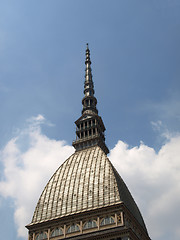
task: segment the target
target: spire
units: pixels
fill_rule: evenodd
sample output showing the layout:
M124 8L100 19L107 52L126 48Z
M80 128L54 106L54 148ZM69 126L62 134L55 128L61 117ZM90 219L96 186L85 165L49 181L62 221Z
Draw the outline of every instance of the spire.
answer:
M105 137L104 135L105 127L101 118L98 114L98 111L96 107L97 103L97 100L94 95L95 91L94 90L94 86L93 82L92 77L91 67L90 52L88 44L87 43L85 64L86 66L85 71L84 92L84 96L82 100L83 109L82 112L82 116L75 122L76 126L76 140L71 144L75 147L76 151L77 151L91 147L96 145L100 146L103 151L107 154L109 151L105 143Z
M94 84L93 84L91 68L90 52L89 47L87 42L86 55L85 66L86 64L85 73L84 91L84 98L82 100L83 108L82 113L92 111L90 112L98 113L97 109L96 108L97 100L94 96Z

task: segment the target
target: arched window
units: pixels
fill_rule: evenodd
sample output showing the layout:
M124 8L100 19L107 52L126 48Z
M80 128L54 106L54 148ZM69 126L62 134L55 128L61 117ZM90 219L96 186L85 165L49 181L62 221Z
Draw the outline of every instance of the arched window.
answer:
M80 231L79 226L77 224L73 224L68 228L67 233L70 233Z
M93 228L97 227L97 225L95 221L93 220L89 220L89 221L85 223L83 229L86 229Z
M42 240L47 239L47 234L44 232L42 232L38 234L35 239L38 240Z
M104 225L113 224L114 222L114 220L111 216L107 216L102 220L100 225L103 226Z
M53 237L63 235L63 230L62 232L61 228L58 228L54 229L51 233L51 237Z

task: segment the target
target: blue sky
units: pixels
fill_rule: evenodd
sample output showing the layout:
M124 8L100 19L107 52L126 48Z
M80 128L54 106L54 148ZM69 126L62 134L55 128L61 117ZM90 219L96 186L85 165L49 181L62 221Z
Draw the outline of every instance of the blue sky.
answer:
M32 142L34 136L54 148L58 143L63 150L62 159L73 151L70 147L72 141L75 137L75 128L74 121L81 115L83 91L85 50L87 41L91 50L92 70L99 113L103 118L106 128L106 141L109 148L115 152L116 148L127 152L126 157L133 149L138 151L135 154L143 149L144 156L148 155L150 149L161 164L163 150L169 156L176 156L180 129L180 31L180 2L176 0L135 0L92 1L80 0L72 1L59 0L19 1L1 0L0 5L0 107L1 111L0 124L1 137L0 142L1 155L0 168L0 206L1 236L10 240L20 240L22 234L18 234L18 228L24 224L19 211L14 220L16 210L25 204L17 197L15 192L11 193L11 187L16 185L16 180L7 179L7 173L11 169L13 160L18 174L18 170L25 170L24 164L29 157L27 156L34 146ZM44 176L40 175L37 193L27 190L27 194L34 194L32 209L48 179L59 164L55 161L54 168ZM119 169L119 173L127 177L128 184L139 200L143 190L148 186L134 186L127 172ZM156 240L164 239L163 231L154 235L154 228L147 225L151 237ZM179 239L180 232L172 237L171 232L166 231L166 239ZM143 210L149 224L152 223L151 214ZM39 161L44 161L36 144L35 148L39 155ZM178 158L172 167L180 168ZM180 188L176 188L174 194L180 195ZM31 219L34 210L30 211L27 219ZM140 208L145 209L144 203L140 201ZM9 160L9 152L11 152L11 164L7 164ZM162 172L158 172L154 179L158 179ZM7 183L6 187L1 187L1 183ZM123 165L130 170L126 163L122 161ZM23 192L18 193L23 195L26 188L22 187ZM153 205L153 200L149 203L149 207ZM139 196L135 189L140 189ZM173 170L166 174L174 174ZM29 179L33 176L29 171ZM162 165L158 164L159 168L163 169ZM162 175L162 182L166 175ZM171 182L176 183L177 178ZM149 172L154 173L154 168ZM18 189L19 185L12 189ZM142 174L147 173L144 169ZM111 160L118 164L116 160ZM147 183L152 182L148 179Z

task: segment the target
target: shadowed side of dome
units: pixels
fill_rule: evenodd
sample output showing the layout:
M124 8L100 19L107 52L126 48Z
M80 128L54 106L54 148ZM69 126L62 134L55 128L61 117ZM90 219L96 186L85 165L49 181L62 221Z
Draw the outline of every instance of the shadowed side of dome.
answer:
M117 182L119 193L120 199L125 205L133 215L139 223L143 228L146 233L147 231L147 230L143 219L138 207L131 194L129 190L121 177L118 173L116 169L115 169L113 165L112 168Z
M117 182L112 166L104 151L98 146L93 147L76 152L62 164L52 177L46 186L37 204L31 224L42 222L72 214L80 212L99 208L115 204L120 202L120 198L119 193Z

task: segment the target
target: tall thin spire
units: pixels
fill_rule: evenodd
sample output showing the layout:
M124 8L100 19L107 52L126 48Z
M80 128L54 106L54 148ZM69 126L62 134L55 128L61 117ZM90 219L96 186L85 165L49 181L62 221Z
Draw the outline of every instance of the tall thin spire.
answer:
M98 115L98 111L96 107L97 103L97 100L94 95L95 91L94 90L94 86L92 78L91 63L90 56L90 52L88 44L87 43L85 64L86 66L85 71L84 92L84 96L82 100L83 109L82 112L82 116L75 122L76 126L76 140L71 144L75 147L76 151L77 151L91 147L96 145L100 146L105 153L109 153L109 151L105 143L105 137L104 135L105 127L103 123L102 118Z
M87 42L86 55L85 66L86 64L85 73L84 91L84 95L85 95L82 101L83 106L82 115L84 112L91 111L95 113L99 113L98 112L96 108L97 100L94 96L94 86L92 78L91 63L90 56L90 52L89 47Z

